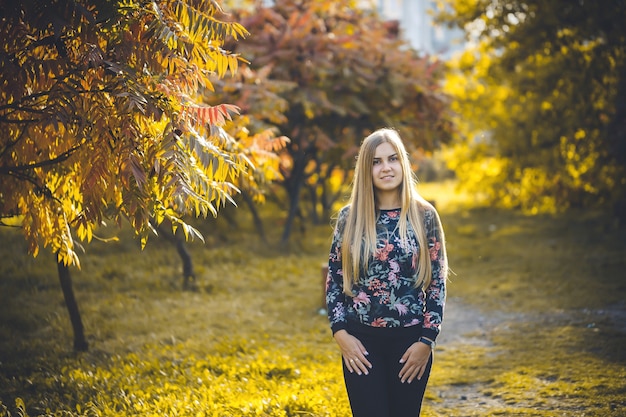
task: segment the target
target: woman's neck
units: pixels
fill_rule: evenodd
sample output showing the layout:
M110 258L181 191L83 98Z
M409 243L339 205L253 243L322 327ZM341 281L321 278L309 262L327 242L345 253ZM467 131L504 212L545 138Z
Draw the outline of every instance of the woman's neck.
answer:
M397 192L390 193L377 193L377 208L380 210L387 210L396 209L401 207L401 203L400 198Z

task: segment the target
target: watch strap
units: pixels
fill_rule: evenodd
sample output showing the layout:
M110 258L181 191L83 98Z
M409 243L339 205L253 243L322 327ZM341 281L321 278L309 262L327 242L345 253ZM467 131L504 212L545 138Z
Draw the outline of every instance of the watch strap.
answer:
M419 343L420 342L430 346L432 350L433 349L434 349L436 345L436 342L423 336L418 339Z

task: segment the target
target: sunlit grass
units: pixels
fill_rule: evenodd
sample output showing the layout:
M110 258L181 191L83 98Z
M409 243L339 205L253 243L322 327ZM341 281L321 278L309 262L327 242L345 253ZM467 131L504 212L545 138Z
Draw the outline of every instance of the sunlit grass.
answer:
M88 355L65 366L62 374L42 384L57 386L57 390L40 403L40 407L49 408L68 403L79 405L86 415L205 415L209 416L244 415L251 416L330 415L342 409L340 403L329 415L328 406L339 394L340 382L327 377L338 374L333 365L335 361L330 355L311 352L310 347L294 344L285 352L277 352L274 345L265 340L225 339L219 343L213 343L210 351L200 351L183 343L146 345L135 352L113 356L101 363ZM66 391L72 395L54 395Z
M263 208L270 244L262 243L253 232L243 207L234 228L224 221L200 223L208 244L189 244L196 265L198 292L181 291L181 264L172 246L162 240L151 240L143 253L124 230L120 242L90 244L82 258L83 270L71 270L90 346L89 352L75 355L71 350L72 334L51 255L29 258L16 231L1 229L0 302L0 416L9 411L16 415L15 399L23 399L28 415L105 416L132 415L187 416L349 416L349 408L343 385L339 357L325 318L317 312L322 306L321 263L326 259L331 229L327 224L297 232L289 248L275 246L281 231L281 212L270 206ZM477 206L471 197L454 190L454 183L422 184L422 194L436 202L446 228L451 266L454 271L449 284L450 302L461 300L469 306L468 314L484 314L498 324L437 349L436 362L425 400L423 416L617 416L626 405L626 365L624 328L613 313L624 311L626 251L625 232L603 217L592 213L531 217ZM99 231L105 237L117 232L113 228Z

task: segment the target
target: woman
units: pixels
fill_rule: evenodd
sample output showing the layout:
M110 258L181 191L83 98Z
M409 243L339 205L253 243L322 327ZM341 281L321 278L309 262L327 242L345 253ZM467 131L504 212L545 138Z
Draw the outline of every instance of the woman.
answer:
M396 130L385 128L376 131L364 139L358 155L350 200L339 212L331 246L326 287L327 310L333 335L342 353L345 384L354 417L400 417L419 416L423 397L432 364L432 351L441 326L446 295L447 263L444 235L439 217L434 207L418 194L406 150Z

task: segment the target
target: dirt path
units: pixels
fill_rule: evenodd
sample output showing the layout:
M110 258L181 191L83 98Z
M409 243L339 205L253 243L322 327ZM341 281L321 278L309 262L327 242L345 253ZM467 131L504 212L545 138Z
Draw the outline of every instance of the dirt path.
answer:
M457 344L462 344L484 346L490 344L489 334L505 323L523 319L522 315L509 314L492 310L488 315L469 305L459 298L449 297L447 298L444 323L441 334L438 338L438 343L442 346Z
M490 335L500 327L505 326L514 321L522 320L524 316L494 311L486 314L464 302L459 298L449 297L446 304L444 326L438 340L438 344L442 349L451 348L479 346L484 347L492 345ZM482 394L480 384L458 385L446 386L445 390L439 390L436 395L443 400L447 406L455 409L468 416L476 415L481 409L505 406L504 402L500 399Z
M626 335L626 301L600 309L586 309L575 311L559 311L548 315L536 316L529 314L515 314L498 311L483 312L469 305L459 298L448 298L446 306L446 314L441 334L437 339L443 355L448 348L452 352L456 349L470 349L474 347L487 347L494 346L491 339L493 334L517 323L524 321L531 321L539 326L541 322L547 323L552 322L567 323L590 328L601 327L605 330L616 331ZM507 404L500 398L483 394L483 386L479 383L474 384L450 385L438 389L436 393L442 400L446 407L455 410L455 417L465 417L486 415L489 409L502 409L506 407L511 408L512 404ZM554 399L545 399L547 407L558 410L565 405ZM526 406L522 400L517 406Z

